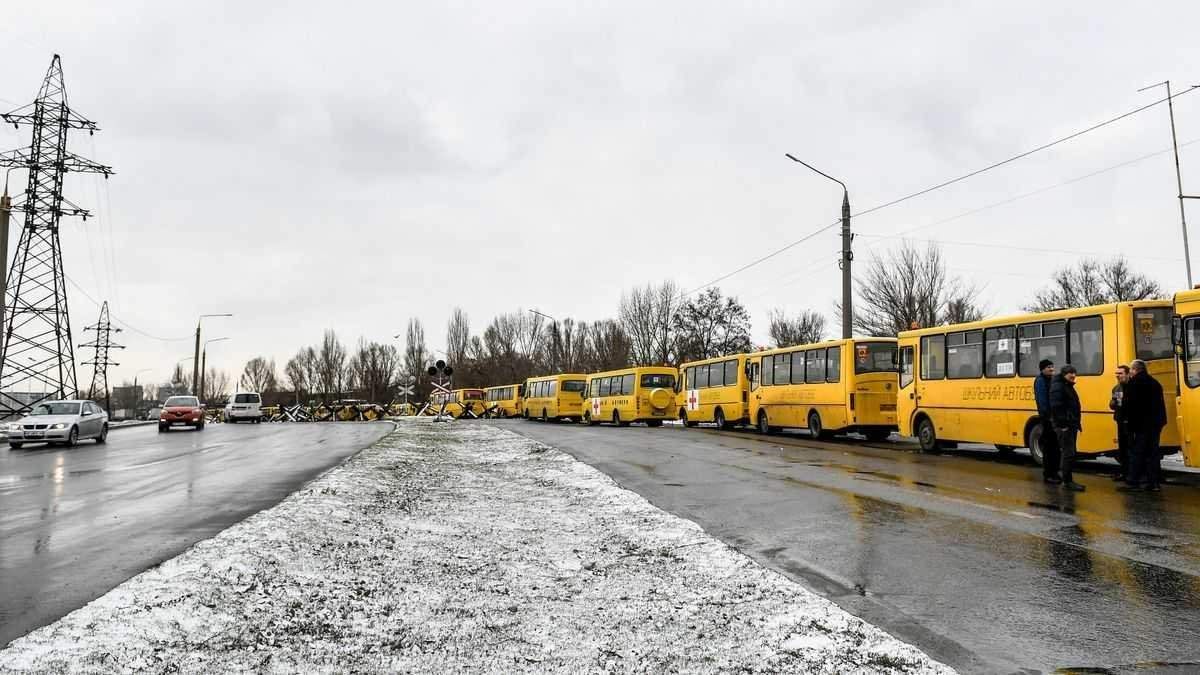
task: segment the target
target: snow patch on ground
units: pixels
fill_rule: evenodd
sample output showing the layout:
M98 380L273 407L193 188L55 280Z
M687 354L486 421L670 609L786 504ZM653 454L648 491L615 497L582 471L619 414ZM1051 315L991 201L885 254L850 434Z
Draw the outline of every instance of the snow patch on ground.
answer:
M0 671L359 671L685 671L949 673L950 669L710 537L695 524L663 512L593 468L557 451L492 425L401 421L397 431L281 502L131 580L56 623L16 640L0 656Z

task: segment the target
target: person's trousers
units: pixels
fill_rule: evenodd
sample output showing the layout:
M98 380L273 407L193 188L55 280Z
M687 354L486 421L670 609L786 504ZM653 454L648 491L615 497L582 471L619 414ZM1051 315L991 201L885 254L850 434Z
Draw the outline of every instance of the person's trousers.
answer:
M1132 444L1131 434L1126 424L1122 421L1117 421L1118 447L1116 457L1120 467L1119 472L1121 476L1128 477L1130 470L1130 447Z
M1076 443L1078 431L1073 428L1056 428L1055 431L1058 441L1060 458L1060 477L1065 482L1072 482L1073 475L1072 470L1073 463L1076 453Z
M1130 470L1127 476L1128 483L1134 485L1143 483L1156 486L1161 483L1161 456L1159 445L1161 428L1146 430L1137 430L1133 432L1133 442L1130 463Z
M1048 420L1043 420L1041 424L1042 428L1040 443L1043 456L1043 475L1047 478L1056 478L1059 472L1060 460L1059 442L1055 431Z

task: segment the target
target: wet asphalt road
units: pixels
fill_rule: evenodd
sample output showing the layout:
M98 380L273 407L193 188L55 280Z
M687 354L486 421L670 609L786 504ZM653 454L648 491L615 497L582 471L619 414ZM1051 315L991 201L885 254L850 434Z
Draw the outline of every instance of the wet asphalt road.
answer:
M1117 492L1106 465L1076 473L1088 492L1076 494L1043 484L1027 456L1002 457L994 451L966 450L935 456L918 454L910 443L816 442L803 432L765 437L749 432L720 433L710 429L588 427L517 421L495 423L566 451L595 466L661 508L694 521L719 538L964 672L1052 671L1058 668L1100 668L1119 673L1134 663L1158 672L1200 672L1200 476L1174 473L1161 494Z
M113 430L105 446L86 441L71 449L30 446L16 451L0 445L0 646L83 605L140 572L174 556L190 546L277 502L313 477L392 430L390 422L357 424L257 425L210 425L203 431L179 430L160 435L154 426Z

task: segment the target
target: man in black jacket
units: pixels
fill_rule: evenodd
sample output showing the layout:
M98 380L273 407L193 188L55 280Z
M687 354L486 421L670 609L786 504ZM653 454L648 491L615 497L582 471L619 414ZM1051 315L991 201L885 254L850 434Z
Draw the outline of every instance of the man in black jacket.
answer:
M1167 422L1165 401L1161 384L1147 372L1145 361L1135 360L1131 364L1132 375L1125 387L1121 411L1127 428L1133 439L1129 472L1127 478L1129 490L1143 486L1148 491L1160 491L1161 473L1159 443L1161 431Z
M1084 491L1086 487L1073 481L1072 466L1076 451L1077 434L1081 431L1081 403L1075 390L1076 370L1072 365L1065 365L1054 378L1049 392L1051 418L1061 454L1060 474L1065 488L1075 491Z

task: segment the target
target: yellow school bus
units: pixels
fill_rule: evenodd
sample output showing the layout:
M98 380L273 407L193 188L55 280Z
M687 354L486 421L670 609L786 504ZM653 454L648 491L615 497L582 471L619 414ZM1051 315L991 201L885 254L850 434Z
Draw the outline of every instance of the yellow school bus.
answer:
M1176 371L1177 392L1176 403L1176 421L1185 464L1192 467L1200 466L1200 288L1176 293L1174 299L1175 324L1172 333L1174 337L1178 359Z
M746 368L749 354L738 354L681 364L679 371L680 375L678 407L678 417L688 426L694 426L701 422L715 422L719 428L730 428L737 425L748 424L750 419L748 403L749 381Z
M900 394L898 399L901 434L916 436L923 450L930 451L964 442L993 444L1004 452L1016 447L1028 447L1036 463L1042 463L1041 430L1032 387L1042 358L1053 361L1057 369L1069 363L1077 369L1076 391L1081 402L1082 420L1077 449L1080 454L1095 455L1111 453L1118 447L1117 430L1109 405L1116 366L1139 358L1147 363L1147 371L1163 385L1169 420L1160 440L1165 450L1180 443L1175 412L1176 389L1171 331L1171 301L1138 301L1028 314L900 333Z
M524 389L524 384L512 384L486 388L486 408L490 415L503 418L519 416L522 410L522 393Z
M485 393L483 389L475 389L465 388L453 390L448 394L431 394L430 399L432 405L426 414L437 414L443 402L445 402L445 412L456 419L467 415L468 410L477 417L482 417L486 408Z
M860 432L870 440L881 440L897 429L896 409L897 371L895 363L896 338L852 338L763 351L749 355L750 387L748 414L760 432L765 434L784 428L807 428L814 437L827 438L837 433Z
M627 426L635 422L643 422L650 426L661 426L664 421L677 419L675 386L679 371L671 367L636 367L599 373L588 376L586 396L588 400L584 415L584 420L593 425L606 421L621 426Z
M548 376L532 378L526 380L522 405L523 411L522 415L527 419L581 421L583 416L583 394L587 377L583 374L559 374Z

